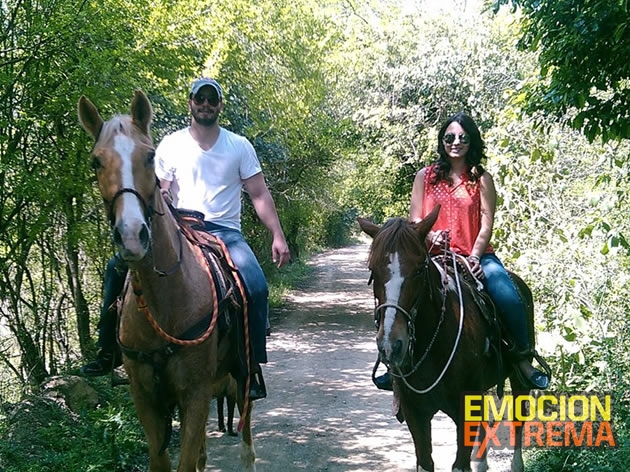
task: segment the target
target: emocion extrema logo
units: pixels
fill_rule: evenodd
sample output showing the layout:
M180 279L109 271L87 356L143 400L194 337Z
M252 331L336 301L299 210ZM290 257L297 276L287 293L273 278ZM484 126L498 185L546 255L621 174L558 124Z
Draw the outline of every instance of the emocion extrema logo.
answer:
M570 448L593 447L617 447L617 442L614 435L611 417L612 407L612 396L608 394L578 393L546 393L539 395L504 396L500 399L493 395L474 394L466 393L462 395L462 411L464 415L464 442L466 446L474 446L478 447L476 457L480 459L488 447L499 448L515 448L517 434L522 426L522 446L527 447L555 447Z

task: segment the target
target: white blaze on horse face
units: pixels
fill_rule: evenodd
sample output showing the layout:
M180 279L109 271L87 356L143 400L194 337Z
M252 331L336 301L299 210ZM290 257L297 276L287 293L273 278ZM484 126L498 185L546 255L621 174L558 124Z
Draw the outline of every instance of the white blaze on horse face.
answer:
M119 230L124 241L127 237L136 238L138 234L138 228L145 224L144 217L144 209L141 202L136 195L129 193L124 193L119 197L122 201L122 213L119 226ZM133 174L133 154L135 147L135 143L130 137L123 134L117 134L114 139L114 148L121 159L121 188L131 189L135 189Z
M385 294L385 304L389 304L398 306L404 280L401 271L401 267L397 252L390 255L390 262L388 265L390 275L390 279L384 284ZM392 354L392 348L390 340L390 336L395 322L397 311L393 306L388 306L385 311L383 325L384 331L382 348L388 356Z

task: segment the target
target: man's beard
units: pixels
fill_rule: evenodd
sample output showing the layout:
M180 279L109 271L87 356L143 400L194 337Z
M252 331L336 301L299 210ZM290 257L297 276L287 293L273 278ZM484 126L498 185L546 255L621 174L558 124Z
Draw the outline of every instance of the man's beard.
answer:
M217 122L219 114L215 112L214 114L208 115L206 116L208 117L200 117L199 114L200 113L192 112L193 119L200 125L205 127L209 127L213 125Z

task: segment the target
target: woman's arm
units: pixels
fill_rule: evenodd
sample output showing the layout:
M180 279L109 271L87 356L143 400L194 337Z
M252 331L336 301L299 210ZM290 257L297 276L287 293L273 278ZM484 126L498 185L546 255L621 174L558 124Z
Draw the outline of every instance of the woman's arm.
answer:
M409 221L416 223L420 221L424 215L422 213L424 193L424 179L425 181L426 168L422 168L415 176L412 191L410 204Z
M490 241L492 235L496 205L496 192L492 177L488 172L484 172L480 179L481 217L481 227L474 244L472 251L471 256L479 258L485 253Z

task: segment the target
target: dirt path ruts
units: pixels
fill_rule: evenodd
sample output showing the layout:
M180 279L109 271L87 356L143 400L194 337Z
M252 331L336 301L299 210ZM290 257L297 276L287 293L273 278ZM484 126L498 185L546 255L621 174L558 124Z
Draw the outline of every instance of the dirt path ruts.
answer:
M372 317L373 301L366 266L369 245L365 243L320 254L308 263L314 267L313 275L302 288L291 293L285 305L271 313L272 336L268 338L269 363L264 368L269 397L255 403L253 423L257 472L324 471L415 471L415 455L410 434L405 424L399 424L391 414L391 393L379 391L371 383L371 371L376 356L375 333ZM213 401L208 426L208 454L207 471L239 471L240 439L216 432L216 409ZM440 415L433 419L433 457L437 471L450 471L455 454L455 428L450 418ZM493 471L509 470L509 463L504 453L497 457L490 456L490 466Z

